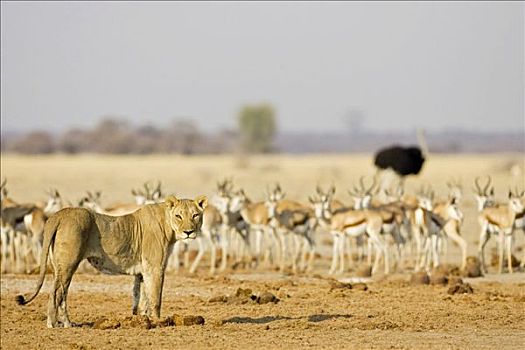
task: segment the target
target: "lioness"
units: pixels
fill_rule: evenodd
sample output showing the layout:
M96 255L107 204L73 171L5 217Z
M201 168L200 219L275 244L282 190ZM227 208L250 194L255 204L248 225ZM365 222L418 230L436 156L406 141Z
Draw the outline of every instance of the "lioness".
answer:
M20 294L15 300L21 305L29 303L36 297L42 286L45 276L46 266L50 246L52 264L54 268L54 284L50 294L47 322L48 327L58 327L57 314L59 308L62 314L64 327L72 327L67 312L67 293L73 275L82 259L86 259L99 271L109 274L127 274L135 276L133 292L133 314L137 313L141 294L145 302L145 314L160 317L162 290L166 263L176 240L193 239L200 233L203 212L208 202L206 196L198 196L195 200L185 199L180 200L173 196L168 196L164 203L147 205L133 213L124 216L114 217L96 213L86 208L65 208L51 216L45 224L43 246L40 263L40 275L35 293L27 300ZM141 292L142 281L144 285Z

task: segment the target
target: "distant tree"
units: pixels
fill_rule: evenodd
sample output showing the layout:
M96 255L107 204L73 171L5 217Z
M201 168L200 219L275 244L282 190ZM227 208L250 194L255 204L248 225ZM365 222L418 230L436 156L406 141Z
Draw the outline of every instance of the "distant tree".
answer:
M162 131L151 125L145 125L141 126L134 130L134 140L133 153L142 154L148 154L161 152L159 140L162 138Z
M89 146L89 132L83 130L77 129L72 129L65 132L59 139L57 143L57 149L62 152L70 154L74 154L86 152L90 151Z
M174 120L172 127L175 134L177 138L176 142L177 144L177 152L187 155L195 153L199 144L200 138L200 133L196 124L196 123L188 119L180 119L178 120Z
M53 153L55 149L54 141L52 137L49 133L42 131L34 131L14 141L10 148L11 151L28 154L46 154Z
M242 108L239 115L239 130L242 149L247 152L254 153L262 153L271 152L273 149L273 141L276 131L275 110L270 104L261 104L259 105L247 105Z
M133 132L125 121L111 118L105 118L99 122L99 124L91 131L89 140L90 146L95 152L100 153L127 154L132 153L134 146L134 137Z

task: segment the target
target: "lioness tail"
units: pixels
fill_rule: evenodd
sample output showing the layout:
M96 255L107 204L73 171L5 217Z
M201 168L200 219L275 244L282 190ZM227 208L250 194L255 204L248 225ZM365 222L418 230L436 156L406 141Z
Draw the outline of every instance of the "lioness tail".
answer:
M43 284L45 277L48 256L50 247L55 237L56 232L59 224L59 221L57 217L51 217L46 223L44 228L43 247L41 255L40 264L40 268L38 284L34 293L30 298L26 300L23 295L17 295L15 299L18 305L23 305L27 304L33 300L38 294Z

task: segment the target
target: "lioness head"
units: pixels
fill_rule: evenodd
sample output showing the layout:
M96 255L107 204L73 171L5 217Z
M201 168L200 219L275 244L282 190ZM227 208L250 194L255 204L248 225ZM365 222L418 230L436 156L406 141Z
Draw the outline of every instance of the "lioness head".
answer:
M168 214L167 218L175 234L176 240L191 239L195 239L201 228L203 212L207 205L208 201L206 196L197 196L194 200L188 199L177 199L175 196L171 195L164 200L167 207Z

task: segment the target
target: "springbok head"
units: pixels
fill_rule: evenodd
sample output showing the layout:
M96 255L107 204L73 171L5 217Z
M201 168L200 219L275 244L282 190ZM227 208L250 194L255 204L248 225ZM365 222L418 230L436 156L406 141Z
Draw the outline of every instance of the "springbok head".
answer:
M354 185L352 190L348 190L348 192L354 201L354 208L358 209L369 208L371 200L373 196L378 194L380 188L377 185L377 181L375 177L372 178L372 182L369 187L365 185L365 176L361 176L359 180L359 184L360 188L358 188Z
M435 196L435 192L432 189L430 185L427 185L427 187L423 186L421 186L416 195L418 199L419 205L421 207L427 210L431 211L433 208L433 201Z
M487 174L487 180L485 185L480 184L481 177L476 177L474 183L475 187L473 189L478 206L478 210L481 211L486 207L494 205L495 203L494 187L491 187L491 183L492 181L491 177Z
M509 201L509 205L515 213L522 213L524 210L523 198L525 193L525 191L519 191L517 187L516 187L514 193L510 188L509 191L509 195L508 193Z
M44 213L49 216L60 210L63 206L63 202L60 194L57 189L51 189L45 193L49 194L48 195L48 199L46 205L44 209Z

